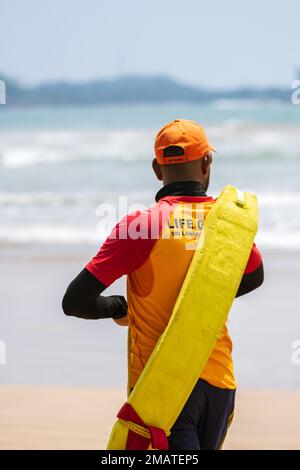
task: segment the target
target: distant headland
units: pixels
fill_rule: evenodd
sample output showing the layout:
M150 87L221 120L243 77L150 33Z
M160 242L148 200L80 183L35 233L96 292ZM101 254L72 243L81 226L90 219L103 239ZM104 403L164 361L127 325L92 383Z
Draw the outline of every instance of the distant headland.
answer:
M215 90L199 88L185 84L164 76L129 76L110 79L105 79L74 83L65 81L43 83L35 86L26 86L0 74L0 78L6 84L6 105L11 106L37 106L41 105L54 106L74 105L79 106L96 105L112 103L157 103L182 101L187 102L209 102L222 99L239 100L271 100L290 101L291 89L276 87L264 88L246 87L227 90Z

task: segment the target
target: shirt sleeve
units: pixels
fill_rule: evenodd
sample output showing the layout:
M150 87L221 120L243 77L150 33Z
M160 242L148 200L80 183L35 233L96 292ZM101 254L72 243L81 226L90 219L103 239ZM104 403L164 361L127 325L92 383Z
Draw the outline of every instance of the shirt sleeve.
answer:
M262 255L254 243L244 272L244 274L249 274L255 271L259 268L262 263Z
M135 213L129 214L122 219L114 228L103 244L98 252L90 261L85 268L96 278L107 287L120 277L133 271L144 263L148 256L156 240L150 237L145 223L148 218L147 210L143 212L137 211Z
M264 270L263 266L262 255L254 243L253 247L248 260L239 288L237 292L236 297L244 295L256 289L261 286L264 280Z

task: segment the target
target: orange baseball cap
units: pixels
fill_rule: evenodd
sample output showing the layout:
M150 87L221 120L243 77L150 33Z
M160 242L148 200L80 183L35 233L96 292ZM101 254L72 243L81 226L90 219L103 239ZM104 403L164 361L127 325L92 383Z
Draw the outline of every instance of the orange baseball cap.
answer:
M157 134L154 147L157 161L161 165L183 163L200 159L212 151L215 151L208 141L203 127L194 121L182 119L175 119L163 127Z

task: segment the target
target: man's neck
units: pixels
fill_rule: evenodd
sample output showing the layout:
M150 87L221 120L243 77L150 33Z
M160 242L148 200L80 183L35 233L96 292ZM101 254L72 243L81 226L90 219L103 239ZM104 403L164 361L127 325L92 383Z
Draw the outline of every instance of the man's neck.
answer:
M195 181L189 180L191 181L175 181L165 185L160 189L156 195L155 200L157 202L164 197L169 196L195 196L206 197L206 192L201 182Z

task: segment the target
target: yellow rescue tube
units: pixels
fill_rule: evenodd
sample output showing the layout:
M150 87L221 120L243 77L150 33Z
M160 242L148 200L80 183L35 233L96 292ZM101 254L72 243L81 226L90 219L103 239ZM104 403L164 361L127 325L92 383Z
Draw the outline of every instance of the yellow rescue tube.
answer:
M203 231L172 313L167 327L159 340L127 401L120 415L112 430L107 449L114 450L141 448L131 440L136 435L143 436L153 447L153 436L156 430L162 431L167 437L203 370L216 342L217 338L225 323L243 275L252 247L258 224L258 211L256 195L241 192L232 186L227 186L221 193L205 220ZM136 414L140 420L134 419Z

